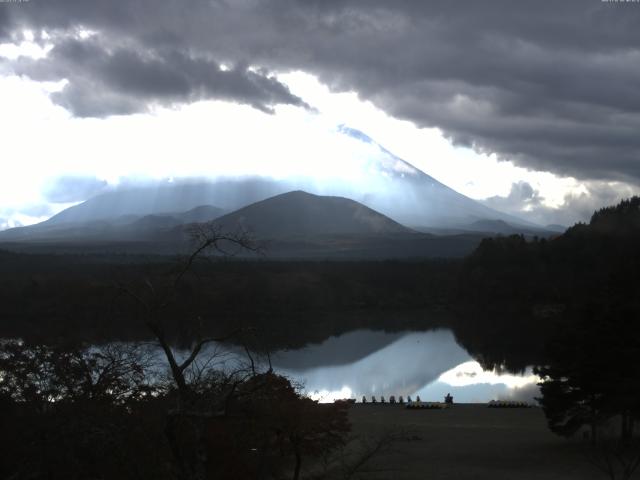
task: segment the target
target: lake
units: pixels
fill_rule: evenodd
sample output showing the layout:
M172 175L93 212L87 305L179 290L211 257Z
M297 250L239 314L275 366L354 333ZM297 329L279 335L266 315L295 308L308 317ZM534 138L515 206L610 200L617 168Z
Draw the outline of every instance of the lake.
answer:
M311 344L301 349L280 351L272 355L271 360L275 371L302 385L308 395L322 402L329 402L341 398L355 398L360 402L364 394L369 402L373 394L379 400L382 395L388 400L391 395L415 398L418 394L422 401L442 401L447 392L454 396L454 401L464 403L487 402L494 399L532 401L540 393L536 384L539 380L530 369L519 374L483 370L479 364L456 342L453 332L447 329L438 330L388 333L383 331L357 330L339 336L331 337L318 344Z

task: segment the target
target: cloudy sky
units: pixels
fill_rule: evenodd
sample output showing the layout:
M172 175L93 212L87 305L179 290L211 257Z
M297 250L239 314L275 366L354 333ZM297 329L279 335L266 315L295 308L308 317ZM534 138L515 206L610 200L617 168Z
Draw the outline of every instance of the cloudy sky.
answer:
M640 192L640 2L588 0L539 1L323 0L0 0L0 228L31 223L126 179L253 174L275 176L348 174L348 159L359 147L339 133L339 124L360 129L390 151L462 193L497 208L543 224L587 220L593 209Z

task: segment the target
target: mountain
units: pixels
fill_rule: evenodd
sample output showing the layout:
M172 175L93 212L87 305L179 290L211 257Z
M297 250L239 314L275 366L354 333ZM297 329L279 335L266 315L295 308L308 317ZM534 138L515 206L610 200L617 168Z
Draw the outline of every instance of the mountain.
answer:
M424 172L390 152L363 133L342 125L339 130L344 134L366 144L379 151L378 155L366 164L366 170L376 176L378 188L376 192L368 192L361 198L356 195L346 195L390 216L405 225L413 227L457 228L463 230L475 230L467 227L477 221L498 220L505 222L516 228L539 226L520 218L495 210L465 196L450 188Z
M334 235L375 235L412 233L412 231L393 220L357 202L347 198L315 195L302 191L293 191L258 202L218 218L215 222L224 231L246 230L261 238L275 238L312 237Z
M345 157L345 168L349 175L342 176L339 170L329 176L272 178L252 177L177 180L119 186L67 209L39 224L0 232L0 242L45 241L134 241L157 241L168 231L189 223L200 222L218 218L223 212L232 212L284 193L303 190L318 196L348 199L363 204L357 209L342 205L331 208L324 206L330 214L324 215L322 208L315 210L309 205L311 214L299 213L290 229L274 212L278 207L295 214L295 207L281 198L259 207L268 214L240 214L224 219L235 227L251 220L251 226L267 236L308 235L327 233L372 234L380 222L380 232L401 231L400 223L414 230L443 235L460 235L501 232L524 233L542 229L536 225L492 209L455 191L391 153L363 133L342 125L338 131L367 154ZM368 219L351 220L348 230L344 213L359 211ZM419 256L424 250L421 246L408 249ZM306 204L304 200L298 199L300 209ZM308 220L315 215L318 219Z
M221 216L226 211L221 208L210 205L201 205L183 213L176 215L183 223L199 223L211 221Z
M556 236L560 232L555 228L526 226L526 225L515 226L502 220L492 220L483 219L474 222L467 226L468 231L480 232L492 235L507 235L520 234L531 237L534 236L547 237Z
M487 232L505 234L510 234L514 233L514 227L502 220L485 220L479 220L474 222L469 225L469 229L475 231Z
M60 215L39 224L27 227L20 227L0 232L0 241L19 242L29 241L48 242L72 242L146 241L151 241L160 237L163 233L182 225L213 220L218 217L225 211L220 208L210 205L201 205L197 207L184 212L161 213L141 216L132 213L110 217L98 215L98 219L93 219L82 221L74 215L78 210L65 214L70 209L63 211ZM119 213L119 209L114 210Z
M228 211L282 192L271 181L257 178L244 178L240 181L232 180L219 180L215 182L200 180L193 180L173 182L163 181L147 184L123 186L101 194L64 210L41 224L46 225L89 222L99 220L112 220L125 216L141 217L146 215L179 216L191 216L190 221L204 221L220 215L224 209Z
M265 256L274 259L374 259L444 257L461 257L471 252L483 237L477 234L449 236L436 236L417 232L368 207L348 198L332 196L321 196L301 191L292 191L255 203L219 218L213 223L223 231L238 232L248 231L261 244L266 245Z
M492 209L457 192L390 152L360 131L341 125L337 131L368 152L363 156L354 155L345 159L345 169L352 173L349 178L341 176L339 170L332 176L307 177L303 176L278 178L247 177L168 181L120 186L61 212L43 223L52 224L109 220L128 215L144 216L186 211L202 205L215 205L229 212L272 196L294 190L301 190L320 195L347 197L359 202L410 227L463 228L479 220L501 220L515 227L537 227L537 225Z
M167 230L178 226L187 224L209 222L221 216L225 212L221 208L210 205L201 205L185 212L178 212L154 214L141 217L136 217L130 222L120 224L122 230L128 230L133 232L140 231L146 231ZM125 218L131 218L131 216L125 216ZM117 222L110 222L115 225ZM115 235L118 231L116 228Z
M437 236L417 232L368 207L348 198L332 196L321 196L300 191L293 191L256 202L214 220L213 225L228 233L247 231L265 250L265 256L274 259L374 259L442 257L460 257L468 254L478 245L483 236L476 234ZM48 253L171 254L191 252L193 248L190 233L190 223L183 221L187 218L202 219L216 213L219 209L200 207L180 214L164 214L140 216L130 215L120 216L112 220L56 223L0 232L0 246L11 250L35 253Z
M569 228L567 227L562 225L556 224L549 224L545 226L545 229L556 233L563 233Z
M119 231L126 230L134 232L139 231L169 229L184 223L174 216L166 215L146 215L131 222L114 228L114 233Z

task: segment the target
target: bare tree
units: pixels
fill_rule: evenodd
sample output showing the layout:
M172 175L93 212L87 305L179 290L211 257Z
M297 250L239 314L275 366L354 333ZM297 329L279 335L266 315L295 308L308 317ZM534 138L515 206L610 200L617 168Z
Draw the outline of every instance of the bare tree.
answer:
M215 368L216 356L208 346L230 340L242 344L252 332L239 327L221 336L202 335L202 328L196 333L189 349L179 353L173 348L168 328L174 319L168 307L180 304L179 289L188 274L197 276L197 263L209 259L207 252L224 259L242 252L260 252L261 248L244 232L232 234L223 233L214 223L192 225L188 231L194 243L193 250L174 271L172 281L161 287L147 278L137 289L120 284L117 288L140 308L142 321L154 337L167 362L176 405L167 412L164 433L176 467L178 477L185 480L204 480L209 475L228 477L232 470L243 469L242 478L279 478L285 474L296 480L302 477L302 457L317 457L342 445L350 427L345 407L338 405L321 405L301 395L289 380L273 372L268 350L265 355L269 363L269 370L259 374L254 351L244 342L248 364L229 373ZM202 318L196 317L199 326L203 325ZM217 432L212 438L211 431Z
M17 340L0 342L0 422L11 435L6 435L0 443L0 478L166 478L164 466L159 462L163 449L153 448L160 428L150 428L146 420L153 417L154 406L164 390L151 379L153 357L140 345L114 343L102 346L54 345L34 344Z
M203 480L206 475L207 454L203 419L218 414L219 409L226 407L226 400L246 377L239 372L228 377L218 376L216 382L218 387L223 386L223 391L217 390L219 399L213 399L209 396L203 398L202 389L198 390L194 385L203 384L206 362L200 363L199 358L207 345L226 341L239 335L242 331L236 330L222 336L206 336L198 332L187 354L182 359L177 355L171 343L162 314L177 298L178 287L188 273L192 271L197 261L205 257L207 253L225 257L236 255L240 252L259 252L260 248L246 232L225 233L213 222L191 225L187 231L193 243L192 252L183 260L174 273L174 278L169 287L161 292L150 279L144 279L144 286L141 291L122 284L117 285L119 292L131 298L143 310L142 320L157 342L166 359L175 389L177 401L175 409L168 412L165 434L180 470L179 476L184 479ZM190 452L185 452L181 445L180 437L185 431L190 432L192 448ZM202 319L198 318L198 323L202 326ZM190 371L195 374L189 376Z
M193 244L192 252L184 258L174 273L174 279L167 291L160 292L148 277L144 282L145 287L144 291L137 293L132 287L119 284L117 290L133 299L144 310L143 322L154 337L165 356L177 390L182 401L188 400L190 389L185 373L198 357L206 345L213 343L226 341L241 333L237 330L218 337L204 336L198 331L189 352L183 360L179 361L171 345L161 314L177 297L177 289L184 278L193 268L197 260L203 257L210 252L227 257L242 252L261 252L258 245L244 230L229 234L224 232L213 222L191 225L187 230ZM203 319L198 318L200 325Z

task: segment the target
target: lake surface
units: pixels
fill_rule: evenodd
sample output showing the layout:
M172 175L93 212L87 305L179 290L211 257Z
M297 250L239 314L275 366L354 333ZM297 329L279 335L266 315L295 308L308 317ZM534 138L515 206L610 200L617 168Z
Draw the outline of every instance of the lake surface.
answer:
M379 402L383 396L388 402L391 396L415 399L419 396L422 401L442 401L447 394L452 394L456 403L484 403L494 400L515 400L533 403L541 395L537 384L540 380L530 368L518 374L484 370L456 340L453 332L449 329L391 332L361 329L328 338L322 342L309 344L299 349L283 350L271 354L270 361L275 372L288 378L312 398L321 402L332 402L337 399L356 399L359 403L364 396L369 403L374 395ZM250 366L249 358L243 348L225 343L212 343L203 348L194 365L196 369L210 367L229 372L245 370ZM151 374L164 378L169 375L166 357L157 344L144 342L144 347L151 360ZM253 356L257 371L266 371L269 365L266 357ZM185 350L173 350L178 362L184 361L191 351ZM100 350L98 345L91 349Z
M281 351L274 354L271 359L274 370L303 385L306 393L322 402L329 402L341 398L356 398L359 402L364 394L369 401L374 394L379 400L382 395L388 400L390 395L416 398L418 394L422 401L442 401L446 394L450 392L456 402L485 402L495 399L506 399L532 401L539 393L537 385L538 379L530 370L518 375L483 370L457 342L449 329L427 331L393 333L365 330L353 331L297 350Z
M379 402L382 395L388 401L390 396L416 399L418 395L422 401L441 401L450 393L458 403L483 403L492 400L519 400L533 403L540 394L538 385L539 379L530 368L519 374L484 370L455 339L453 332L448 329L423 331L387 332L362 329L331 337L319 343L311 344L299 349L279 351L271 354L271 364L275 372L286 377L301 387L308 396L321 402L332 402L337 399L352 398L360 402L364 395L369 402L374 395ZM202 350L197 363L231 372L249 366L248 357L242 348L225 344L211 344ZM165 355L156 347L152 347L159 374L167 369ZM269 367L266 358L253 357L258 371L264 371ZM177 360L182 361L188 355L188 351L176 351Z

